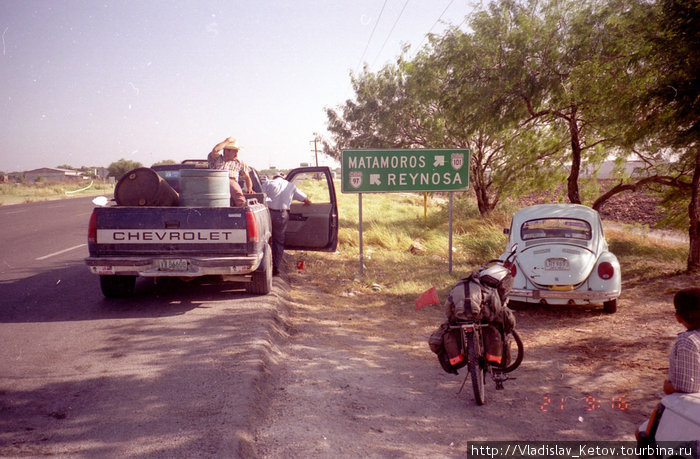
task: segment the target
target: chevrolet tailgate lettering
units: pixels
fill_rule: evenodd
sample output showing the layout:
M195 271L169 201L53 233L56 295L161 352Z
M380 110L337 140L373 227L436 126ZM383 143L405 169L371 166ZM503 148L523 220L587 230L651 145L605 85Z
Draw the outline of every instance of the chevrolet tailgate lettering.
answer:
M118 244L141 243L149 244L168 243L244 243L246 242L246 232L244 229L236 230L229 229L223 230L211 230L207 229L199 230L175 229L166 230L136 229L97 229L97 243L104 244Z

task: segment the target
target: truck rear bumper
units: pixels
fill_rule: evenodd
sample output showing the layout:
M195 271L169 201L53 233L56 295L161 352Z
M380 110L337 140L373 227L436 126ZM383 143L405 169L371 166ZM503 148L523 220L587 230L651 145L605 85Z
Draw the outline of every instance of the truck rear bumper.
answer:
M257 269L261 262L263 254L256 256L240 257L164 257L160 258L128 257L91 257L85 258L85 263L93 274L102 275L133 275L147 277L195 277L209 275L243 275L250 274Z

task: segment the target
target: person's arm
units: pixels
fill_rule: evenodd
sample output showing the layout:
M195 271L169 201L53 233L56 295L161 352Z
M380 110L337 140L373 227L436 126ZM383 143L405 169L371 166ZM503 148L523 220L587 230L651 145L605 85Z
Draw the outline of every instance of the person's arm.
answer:
M224 145L233 140L232 136L214 146L212 150L209 154L207 159L211 162L212 161L218 156L220 151L222 150Z
M306 206L310 205L311 203L310 199L293 184L291 185L294 186L293 199L300 201Z
M678 392L673 385L670 380L666 379L664 382L663 389L665 394L668 395L673 393Z
M243 174L247 189L248 193L252 193L253 192L252 181L248 172L247 167L244 166L241 170L242 175Z

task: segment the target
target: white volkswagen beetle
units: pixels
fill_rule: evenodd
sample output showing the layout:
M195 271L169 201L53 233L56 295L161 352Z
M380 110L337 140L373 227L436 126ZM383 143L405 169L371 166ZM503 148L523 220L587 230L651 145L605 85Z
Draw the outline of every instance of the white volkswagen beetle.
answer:
M542 204L526 207L516 212L513 216L510 228L504 231L510 236L502 260L509 254L513 244L519 244L516 262L510 266L514 279L513 288L509 296L510 300L531 303L584 305L602 303L605 311L612 313L617 310L617 300L621 291L621 275L619 262L614 254L609 251L598 212L586 206L574 204Z

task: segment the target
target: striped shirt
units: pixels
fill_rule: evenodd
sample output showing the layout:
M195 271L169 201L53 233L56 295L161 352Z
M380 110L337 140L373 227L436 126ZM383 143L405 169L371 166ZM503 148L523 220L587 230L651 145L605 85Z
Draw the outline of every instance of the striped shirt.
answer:
M700 392L700 329L696 329L680 333L672 348L669 360L669 380L677 391L689 393Z

